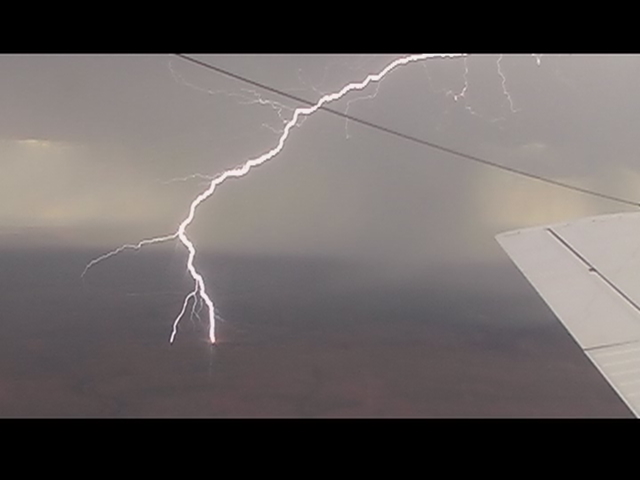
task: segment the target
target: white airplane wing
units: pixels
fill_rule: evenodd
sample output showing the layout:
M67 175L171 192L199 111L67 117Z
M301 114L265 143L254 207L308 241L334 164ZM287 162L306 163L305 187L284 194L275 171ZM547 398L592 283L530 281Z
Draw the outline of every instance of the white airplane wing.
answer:
M640 417L640 213L625 213L588 218L554 225L506 232L495 237L501 246L549 306L589 358L635 415Z

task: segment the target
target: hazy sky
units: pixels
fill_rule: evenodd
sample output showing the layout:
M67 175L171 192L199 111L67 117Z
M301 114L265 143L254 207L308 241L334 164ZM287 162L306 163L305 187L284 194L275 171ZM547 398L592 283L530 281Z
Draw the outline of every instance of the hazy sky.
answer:
M206 187L200 179L170 182L195 173L213 175L272 149L295 103L252 88L172 56L4 56L0 63L0 246L39 248L65 247L103 252L145 238L174 232L193 198ZM393 274L423 272L442 265L491 264L507 268L511 264L493 238L502 231L602 213L625 211L626 207L498 172L319 112L294 129L282 153L241 180L226 182L201 209L189 232L201 252L223 252L238 255L289 255L357 260ZM638 56L541 56L539 64L535 56L481 55L460 59L435 59L396 69L376 87L350 95L330 107L399 131L494 161L602 192L640 200L635 119L640 108ZM383 68L395 56L355 55L343 56L197 55L200 59L310 100ZM275 107L264 100L280 102Z
M278 130L291 112L256 103L260 97L292 106L289 100L247 91L245 86L175 57L143 56L0 56L0 151L0 227L7 241L26 242L36 226L38 239L77 245L99 245L108 248L146 236L169 233L184 215L191 199L204 187L198 181L164 184L170 179L195 173L214 174L258 155L275 145ZM236 251L275 251L373 257L410 264L446 257L492 258L500 254L492 239L501 230L609 211L619 211L622 207L496 172L458 159L319 112L294 131L283 153L241 181L230 181L203 207L191 231L199 246ZM433 60L396 69L382 82L376 98L351 103L349 113L431 141L541 174L632 198L640 181L635 155L636 139L633 123L640 96L634 91L640 58L633 56L575 56L542 56L539 66L533 56L505 56L498 66L498 56L472 56L466 59ZM393 56L214 56L199 58L312 100L383 67ZM344 111L349 100L375 93L373 88L332 105ZM511 97L514 113L502 85Z

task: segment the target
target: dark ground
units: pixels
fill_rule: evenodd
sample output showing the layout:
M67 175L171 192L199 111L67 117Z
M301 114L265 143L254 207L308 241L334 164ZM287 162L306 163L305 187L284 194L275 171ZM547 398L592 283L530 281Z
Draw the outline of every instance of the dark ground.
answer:
M628 411L521 275L512 265L447 267L402 280L384 281L362 266L325 260L220 256L197 259L224 320L218 324L220 342L214 349L207 344L204 324L184 319L174 346L168 344L171 323L191 285L182 272L182 254L152 252L128 253L103 263L89 273L84 287L78 277L86 262L102 252L60 250L8 249L0 250L0 417L632 417Z

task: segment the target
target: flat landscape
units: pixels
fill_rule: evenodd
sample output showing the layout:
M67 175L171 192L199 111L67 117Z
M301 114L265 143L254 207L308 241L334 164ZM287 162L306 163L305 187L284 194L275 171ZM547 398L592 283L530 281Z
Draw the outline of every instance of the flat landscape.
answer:
M0 344L0 417L106 417L320 418L597 417L631 417L630 413L513 266L441 268L408 278L379 280L365 267L327 259L212 256L198 259L219 308L218 343L213 349L207 342L204 319L184 317L174 345L168 343L171 325L191 284L180 274L182 256L156 253L129 254L97 266L82 283L78 275L95 251L46 250L4 249L0 256L1 327Z

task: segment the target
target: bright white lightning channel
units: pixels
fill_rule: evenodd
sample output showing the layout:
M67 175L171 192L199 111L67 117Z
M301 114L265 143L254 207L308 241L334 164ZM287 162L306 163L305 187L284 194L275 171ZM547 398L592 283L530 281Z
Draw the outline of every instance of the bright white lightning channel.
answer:
M282 151L291 130L299 121L313 114L329 103L339 100L352 91L363 90L372 83L378 83L395 68L409 64L435 58L449 58L464 57L466 54L418 54L407 56L394 60L378 73L368 75L363 81L351 83L334 93L323 95L313 106L296 108L290 120L286 123L276 146L267 152L256 158L247 161L241 165L226 171L210 180L208 188L195 198L190 206L188 215L179 226L176 232L170 235L143 240L136 244L130 244L124 245L91 261L84 269L82 277L86 274L89 269L98 263L127 249L139 249L146 245L164 242L178 238L188 251L187 270L195 282L194 289L185 297L181 311L175 319L169 341L173 344L180 321L185 314L190 300L198 301L198 297L206 304L208 311L209 333L209 340L214 345L216 341L215 329L216 323L215 307L206 290L206 286L202 276L196 269L194 263L196 252L196 248L186 234L186 229L194 219L197 208L214 193L217 187L230 178L238 178L244 176L253 168L259 166L273 158Z

